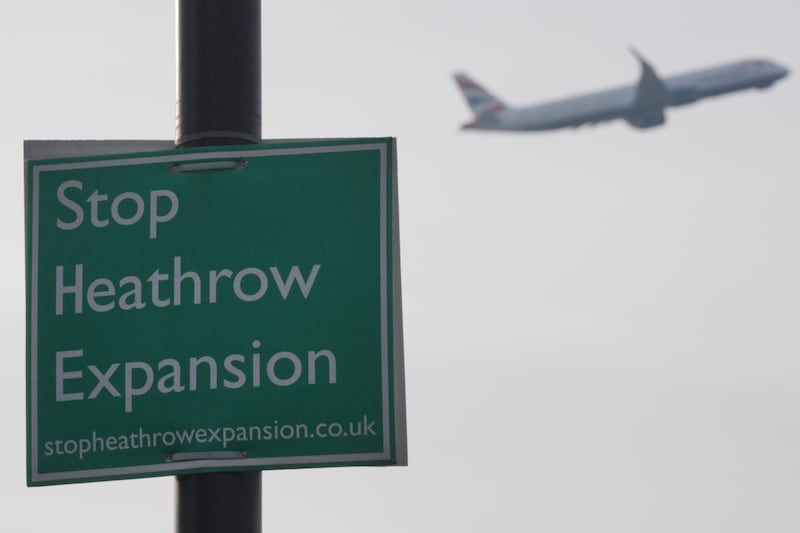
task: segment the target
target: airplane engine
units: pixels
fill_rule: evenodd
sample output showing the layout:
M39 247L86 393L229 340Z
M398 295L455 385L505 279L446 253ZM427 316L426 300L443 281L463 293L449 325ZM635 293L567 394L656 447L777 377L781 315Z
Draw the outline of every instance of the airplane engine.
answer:
M655 109L645 109L631 114L626 117L627 122L634 127L642 129L654 127L664 124L666 119L662 108L657 108Z
M676 106L684 105L695 102L700 96L696 88L690 87L681 87L670 91L669 90L668 97L669 105Z

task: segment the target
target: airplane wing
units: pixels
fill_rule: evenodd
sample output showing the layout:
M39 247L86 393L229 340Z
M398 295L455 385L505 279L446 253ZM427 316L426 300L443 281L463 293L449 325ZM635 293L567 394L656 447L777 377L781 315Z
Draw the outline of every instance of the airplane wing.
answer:
M639 61L642 69L641 76L636 88L636 96L632 106L632 111L625 119L633 126L639 128L647 128L665 123L664 109L667 104L667 90L664 84L652 67L634 48L630 50Z

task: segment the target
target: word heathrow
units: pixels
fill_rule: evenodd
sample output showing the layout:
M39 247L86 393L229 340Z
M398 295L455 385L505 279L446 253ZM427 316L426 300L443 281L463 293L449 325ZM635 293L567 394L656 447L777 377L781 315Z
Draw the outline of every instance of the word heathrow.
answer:
M250 302L259 300L267 294L271 277L284 301L289 297L296 285L303 297L307 299L322 265L314 263L305 278L299 266L294 265L289 268L288 274L273 266L266 271L255 267L247 267L235 272L227 268L209 271L202 276L196 271L184 271L181 256L174 256L171 272L157 268L145 279L130 274L116 281L103 277L95 278L87 283L84 279L84 264L77 264L68 269L58 264L55 274L55 314L60 316L70 311L75 314L82 314L85 310L84 301L93 312L102 313L118 309L125 311L142 309L149 304L159 308L182 305L185 299L182 291L188 288L190 294L189 301L194 304L201 304L205 302L212 304L217 303L220 290L231 292L241 301Z

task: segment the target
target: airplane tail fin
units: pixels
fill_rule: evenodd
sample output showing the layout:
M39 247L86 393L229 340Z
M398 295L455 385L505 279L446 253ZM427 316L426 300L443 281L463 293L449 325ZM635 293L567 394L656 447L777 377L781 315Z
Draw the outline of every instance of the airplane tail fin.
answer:
M467 103L477 117L493 114L506 109L505 104L464 73L455 73L454 78L460 89Z

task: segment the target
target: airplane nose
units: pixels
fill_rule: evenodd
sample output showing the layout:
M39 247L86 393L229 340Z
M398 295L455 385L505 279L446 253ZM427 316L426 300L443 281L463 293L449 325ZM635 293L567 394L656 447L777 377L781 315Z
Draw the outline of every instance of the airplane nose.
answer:
M778 75L777 79L781 79L787 76L790 72L790 71L787 67L778 66Z

